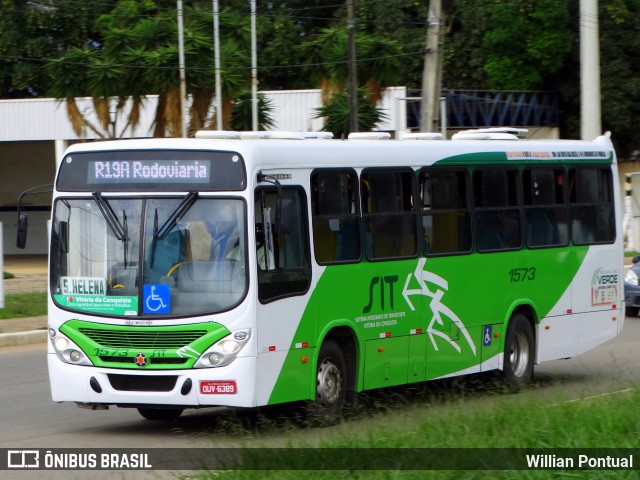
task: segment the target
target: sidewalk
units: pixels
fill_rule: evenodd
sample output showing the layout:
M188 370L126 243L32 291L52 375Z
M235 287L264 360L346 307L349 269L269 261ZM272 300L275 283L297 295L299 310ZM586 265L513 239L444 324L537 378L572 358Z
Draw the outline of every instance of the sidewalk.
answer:
M35 343L42 343L46 342L47 334L47 322L48 316L42 316L0 320L0 348L10 346L25 345Z

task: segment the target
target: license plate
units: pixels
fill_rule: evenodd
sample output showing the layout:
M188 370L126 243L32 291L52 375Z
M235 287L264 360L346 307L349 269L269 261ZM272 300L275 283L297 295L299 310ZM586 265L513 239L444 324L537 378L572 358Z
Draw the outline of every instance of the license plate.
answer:
M237 394L237 386L236 381L200 381L200 394Z

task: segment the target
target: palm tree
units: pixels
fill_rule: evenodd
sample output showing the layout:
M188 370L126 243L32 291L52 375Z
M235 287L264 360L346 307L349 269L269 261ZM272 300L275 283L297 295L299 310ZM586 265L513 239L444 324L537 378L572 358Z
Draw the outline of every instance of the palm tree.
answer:
M358 69L358 78L362 78L370 94L369 99L374 105L378 104L382 98L384 89L395 84L399 79L399 73L401 70L401 60L402 48L399 42L392 40L388 40L375 36L366 35L361 37L357 44L358 55L365 60L359 62Z
M345 28L325 28L320 30L319 34L309 41L302 43L299 47L299 52L305 60L310 79L320 87L323 105L330 99L333 94L345 90L347 79L347 33Z
M319 35L299 47L306 60L307 69L312 79L320 85L323 105L318 111L316 118L325 117L325 130L331 130L336 136L349 131L348 126L343 124L344 114L348 114L347 95L345 91L347 83L347 33L345 27L323 28ZM359 30L356 40L356 49L359 60L357 77L365 86L365 90L358 89L358 97L371 105L363 107L358 106L359 129L370 130L379 120L373 121L380 114L375 107L382 98L384 88L396 82L401 68L401 45L396 41L375 37ZM329 129L326 125L332 125Z
M321 107L316 109L316 114L313 118L325 118L324 123L323 130L333 133L335 138L346 138L350 132L349 109L349 97L346 91L335 93L328 102ZM358 88L358 131L369 131L378 123L386 118L386 114L370 101L370 93L366 86Z
M60 59L48 63L47 70L52 80L50 93L57 98L67 100L68 113L76 132L81 137L88 128L101 137L116 137L114 116L124 115L127 102L130 98L132 106L128 113L127 126L135 126L140 118L140 108L146 95L158 94L153 133L155 137L180 136L182 118L178 72L177 24L174 10L153 9L138 2L120 1L110 14L102 16L98 22L102 36L101 41L79 48L70 48ZM187 90L191 98L189 129L190 134L205 126L215 90L213 48L210 31L212 23L211 13L191 7L185 10L185 62L187 66ZM230 128L234 101L245 90L249 80L249 57L248 52L250 32L249 19L224 10L221 15L222 49L222 113L224 128ZM95 125L78 108L74 98L82 96L92 97L99 124Z
M238 131L246 131L252 129L252 100L250 92L244 92L235 102L231 122L231 129ZM264 130L275 125L273 117L271 116L272 102L263 94L258 94L258 120L259 130Z

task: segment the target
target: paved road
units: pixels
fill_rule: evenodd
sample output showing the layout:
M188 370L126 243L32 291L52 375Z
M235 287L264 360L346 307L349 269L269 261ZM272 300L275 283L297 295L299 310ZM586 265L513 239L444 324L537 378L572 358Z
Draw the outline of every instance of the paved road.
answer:
M0 448L142 448L232 447L245 444L248 432L243 425L250 424L252 430L262 431L257 441L275 444L286 441L291 433L291 427L271 429L271 425L278 425L278 416L267 418L267 428L253 422L253 417L239 413L240 421L227 411L200 410L188 411L177 421L165 423L143 420L135 410L112 408L107 411L91 411L81 409L72 404L55 404L50 401L44 345L40 344L18 347L7 347L0 350ZM552 403L578 400L594 396L623 394L630 389L640 388L640 318L626 318L624 334L610 342L574 359L550 362L536 367L535 376L537 387L513 396L517 400L526 400L525 396ZM87 478L80 472L49 472L29 472L30 476L11 475L3 478ZM471 395L465 400L471 409L485 403L494 401L495 395ZM140 472L125 472L121 478L174 478L171 472L154 472L147 477ZM327 434L327 428L303 431L306 439ZM110 478L106 472L92 472L92 478ZM348 423L334 428L349 429Z

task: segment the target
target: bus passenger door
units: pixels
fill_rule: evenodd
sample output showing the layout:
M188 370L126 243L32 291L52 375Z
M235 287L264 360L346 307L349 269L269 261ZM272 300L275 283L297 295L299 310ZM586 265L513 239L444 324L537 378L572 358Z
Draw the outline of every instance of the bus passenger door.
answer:
M257 284L257 330L258 338L257 399L258 405L278 403L307 399L313 390L311 366L312 350L315 346L312 334L315 326L314 308L311 303L311 264L310 260L306 195L301 187L258 187L255 194L255 219Z

